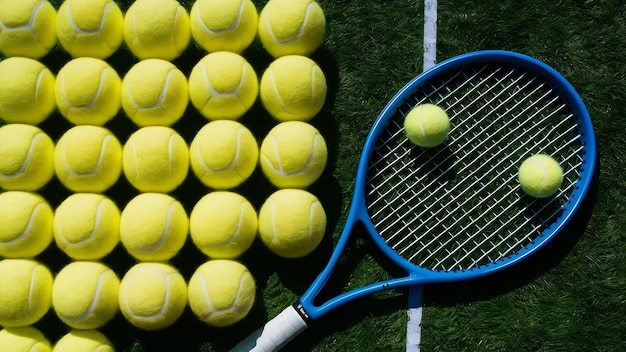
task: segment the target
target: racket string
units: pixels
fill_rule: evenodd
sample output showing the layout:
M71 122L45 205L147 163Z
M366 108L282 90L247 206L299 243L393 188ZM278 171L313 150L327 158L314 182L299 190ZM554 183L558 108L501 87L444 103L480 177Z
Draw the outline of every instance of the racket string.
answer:
M465 165L459 171L459 173L464 173L467 169L471 169L475 167L474 163L480 159L475 159L467 163L459 162L460 165ZM403 197L410 203L419 204L416 202L411 202L420 194L418 193L413 195L413 196L407 200L404 194L400 193L398 197ZM414 174L418 171L416 168L415 172L408 173L401 181L405 181L414 176ZM377 213L372 214L372 217L377 217L379 212L384 211L390 209L380 208ZM403 199L394 199L394 202L387 202L389 206L397 203ZM388 199L389 195L387 194L383 194L376 199ZM493 158L500 154L496 153L493 153L491 158L485 161L487 162L491 162ZM427 190L435 181L434 179L431 183L426 185L428 186L421 189L423 191ZM488 146L487 152L491 151L490 149L498 145L498 143L492 143L492 146ZM479 170L475 168L468 176L473 176ZM469 141L466 145L459 146L459 148L466 148L473 141ZM387 227L381 230L383 232L387 230L392 226L396 224L392 223ZM392 241L395 236L392 236L388 241ZM478 144L480 145L486 142L485 140ZM375 201L370 204L375 205L377 201ZM381 219L381 223L387 219ZM509 133L502 138L508 137ZM456 186L451 191L455 191ZM388 157L388 155L384 155L383 157ZM395 170L393 171L397 172L400 170ZM522 137L524 136L519 136L518 139ZM485 162L483 159L481 162ZM406 168L409 172L408 168Z
M387 154L381 155L379 160L385 160L398 151L398 149L403 148L404 152L398 156L398 160L404 160L411 151L411 149L407 147L408 142L404 140L403 130L397 122L393 121L390 123L395 123L394 130L396 132L387 137L383 137L383 140L392 140L401 136L405 143L399 144L395 147L389 150ZM408 163L403 163L403 169L394 169L393 172L397 174L404 169L413 166ZM377 175L383 175L387 174L387 168L383 168L375 173L373 177ZM387 167L398 166L394 163L388 163ZM383 193L378 199L383 199L388 195ZM482 122L489 117L485 116L477 122ZM376 207L376 202L375 200L369 207ZM448 105L448 109L454 108L455 104ZM377 163L370 165L370 169L376 167ZM370 191L370 194L378 190L375 188ZM468 106L465 106L461 111L467 110ZM465 121L461 121L460 126L467 122ZM381 145L377 150L383 149L383 145ZM474 117L477 113L473 113L470 117ZM479 87L473 86L472 91ZM472 100L472 102L477 102L477 100ZM451 133L455 132L454 128ZM436 165L434 166L438 167L441 165ZM444 162L448 160L447 159L442 161ZM479 125L478 123L473 126ZM478 136L481 133L477 133ZM374 179L369 181L375 181Z
M439 80L430 82L402 105L381 134L369 165L368 178L367 207L375 227L388 244L409 261L432 270L464 270L500 260L518 251L536 238L552 219L559 216L560 204L566 200L578 175L582 163L579 133L567 106L550 86L534 74L512 67L484 65L474 69L456 71ZM534 152L544 152L559 156L563 160L567 183L551 201L533 202L521 197L516 179L517 167L525 157ZM416 105L430 101L440 105L449 112L453 127L446 146L423 151L411 145L404 136L403 125L404 116Z

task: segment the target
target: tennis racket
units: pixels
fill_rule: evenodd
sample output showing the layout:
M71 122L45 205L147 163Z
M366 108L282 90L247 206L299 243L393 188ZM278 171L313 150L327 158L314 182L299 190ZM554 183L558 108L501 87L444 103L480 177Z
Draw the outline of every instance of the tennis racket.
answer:
M502 51L481 51L452 58L419 75L398 92L380 113L366 140L358 166L352 202L345 227L326 267L299 300L235 347L232 351L277 351L320 317L338 307L370 294L396 288L477 278L509 267L532 255L558 234L579 208L590 186L596 158L594 133L588 112L575 90L560 74L542 62L521 54ZM377 247L406 274L342 293L321 303L314 300L327 283L347 244L356 224L362 224ZM449 114L452 127L445 145L423 150L411 144L403 132L403 118L414 106L428 102L442 106ZM547 153L559 161L564 171L564 183L552 198L534 199L523 194L517 180L518 167L525 158L536 153Z

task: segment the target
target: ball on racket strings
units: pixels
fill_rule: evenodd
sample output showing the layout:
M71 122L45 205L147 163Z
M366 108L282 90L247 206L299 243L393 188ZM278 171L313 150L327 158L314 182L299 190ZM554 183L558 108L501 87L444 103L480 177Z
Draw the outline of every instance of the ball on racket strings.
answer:
M297 121L288 121L276 125L263 140L260 149L260 165L264 174L272 184L279 188L306 188L317 180L323 172L327 162L328 154L326 142L317 129L308 123Z
M0 325L7 327L16 327L32 325L40 320L48 311L51 305L51 294L53 282L53 278L49 269L42 264L34 260L28 259L4 259L0 261L0 276L2 279L2 285L0 285Z
M112 200L100 194L86 193L76 193L69 196L57 207L54 218L54 237L56 245L69 257L76 260L98 260L109 254L119 243L120 211Z
M59 41L65 50L73 57L91 57L105 59L113 54L121 46L123 39L123 14L116 2L112 0L65 0L59 8L57 16L57 30Z
M410 141L418 146L428 148L437 146L444 142L448 135L450 128L450 122L447 113L440 107L433 104L422 104L413 108L406 116L404 122L405 133Z
M128 181L137 189L142 192L153 192L166 193L174 190L185 180L189 167L189 150L183 138L175 131L169 127L157 126L149 126L141 128L130 136L123 148L123 172Z
M223 119L234 120L238 119L250 109L258 97L258 78L252 66L240 55L230 52L216 52L207 55L194 66L189 77L189 89L191 102L201 114L210 120L219 120Z
M45 250L53 240L53 212L47 201L39 195L30 192L12 191L0 193L0 235L0 256L7 258L31 258L36 256Z
M133 54L141 60L155 58L170 61L178 57L188 46L191 36L189 16L186 10L175 0L137 0L129 7L124 19L124 41Z
M101 327L112 319L119 312L118 299L118 294L120 282L115 273L106 265L93 261L76 261L65 266L55 277L52 289L52 305L57 316L68 326L78 329L93 329Z
M548 155L544 154L536 154L524 160L519 169L518 178L522 190L529 195L536 198L548 198L557 192L563 181L563 171L560 165L555 159Z
M238 53L243 52L252 42L257 34L258 18L258 14L255 6L251 0L199 0L194 3L190 13L190 20L191 32L194 39L200 46L209 52L228 51Z
M54 174L54 144L51 138L38 127L22 124L8 124L0 128L0 173L0 186L6 190L36 191L48 183Z
M200 129L194 138L190 146L190 162L193 172L204 185L216 189L230 189L238 186L249 178L255 170L258 160L258 144L252 133L243 125L239 122L227 120L216 120L207 124Z
M53 352L114 352L115 350L113 345L109 339L102 333L96 330L85 330L73 329L58 340L54 347Z
M144 330L156 330L165 328L173 324L182 314L187 304L187 285L181 274L172 266L164 263L147 262L137 264L127 271L121 281L119 293L119 301L120 309L125 318L133 325Z
M65 64L58 73L56 80L55 92L56 102L61 114L72 123L78 125L103 125L114 117L118 112L121 106L121 79L115 70L106 62L100 59L88 57L81 57L72 60Z
M23 57L10 57L0 62L0 108L0 118L9 123L19 123L36 125L45 120L54 110L56 106L55 99L55 77L49 69L38 61Z
M6 56L11 57L26 57L35 59L39 59L45 55L55 46L57 39L56 23L57 19L57 14L53 6L50 2L43 0L21 0L19 1L4 1L0 2L0 45L0 52Z
M325 102L327 91L326 77L320 67L312 60L304 56L290 55L279 58L272 62L262 75L260 83L260 99L266 110L278 121L309 121L320 112Z
M116 137L107 129L99 126L82 125L73 127L63 134L57 143L55 150L55 169L57 177L67 188L75 192L91 192L98 193L107 190L117 181L122 171L122 146Z
M259 212L259 231L260 237L264 243L273 253L286 258L297 258L306 256L316 249L324 237L327 220L325 211L320 201L312 194L304 190L292 189L283 189L272 194L264 203Z
M131 200L122 211L120 225L120 239L126 250L135 258L142 261L167 261L176 255L183 246L187 237L189 226L189 219L181 203L171 196L160 193L142 193Z
M208 193L195 204L190 216L190 231L191 237L196 247L209 257L229 259L235 258L243 254L252 244L256 237L258 225L257 214L250 202L242 196L236 193L224 191Z
M189 282L188 292L189 304L194 314L202 321L212 326L222 327L231 325L245 318L254 304L256 292L256 287L254 279L246 267L242 264L236 261L224 259L216 259L207 262L198 267Z
M259 17L259 37L263 45L270 54L275 57L290 55L302 55L307 56L313 53L323 43L326 22L323 10L318 3L312 0L273 0L265 5Z
M185 111L189 101L188 85L186 77L175 65L167 61L159 59L147 59L135 64L126 74L122 82L122 93L121 100L123 109L130 119L137 125L141 127L154 125L163 126L170 126L179 120Z
M5 351L18 352L52 352L52 348L50 342L41 331L31 326L26 326L24 327L6 327L0 331L0 345Z

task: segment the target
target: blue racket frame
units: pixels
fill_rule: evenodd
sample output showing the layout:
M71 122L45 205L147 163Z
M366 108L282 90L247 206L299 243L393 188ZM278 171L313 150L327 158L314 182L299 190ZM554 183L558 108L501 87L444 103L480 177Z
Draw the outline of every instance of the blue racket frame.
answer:
M592 124L587 109L573 86L558 72L543 62L523 54L498 50L489 50L464 54L445 61L414 78L397 93L384 108L376 120L367 138L358 167L352 203L345 227L326 267L300 299L300 303L306 311L311 319L316 319L335 308L364 296L392 288L473 279L505 269L523 260L546 244L568 223L579 208L590 186L595 167L596 147ZM375 144L387 121L404 101L432 77L451 68L473 63L487 61L509 63L524 67L544 78L560 91L563 98L569 99L568 104L577 118L581 131L581 140L585 147L584 163L581 168L580 177L567 203L562 206L563 213L556 222L544 230L538 240L531 243L522 250L496 263L481 266L471 270L440 272L417 267L397 254L376 231L367 210L365 198L368 162L372 153L375 149ZM332 298L318 305L314 304L314 300L330 277L348 242L351 233L356 223L361 223L376 244L388 258L409 274L405 277L400 277L381 282L374 283Z

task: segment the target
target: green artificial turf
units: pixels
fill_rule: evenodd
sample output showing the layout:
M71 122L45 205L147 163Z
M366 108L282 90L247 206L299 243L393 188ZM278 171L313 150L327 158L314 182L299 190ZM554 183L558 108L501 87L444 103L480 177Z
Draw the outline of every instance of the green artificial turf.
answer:
M425 351L626 351L626 183L623 176L626 157L626 10L621 0L440 0L438 16L438 61L480 49L505 49L529 54L551 65L572 83L589 109L596 133L599 159L599 175L583 211L572 226L528 263L488 278L462 283L426 286L421 350ZM323 267L343 227L350 202L358 156L374 119L397 90L422 71L423 5L419 0L319 0L328 20L325 44L312 56L325 71L329 88L327 103L318 117L311 121L326 137L329 147L329 164L323 177L309 189L325 204L329 222L326 238L312 256L296 260L279 259L257 242L241 260L250 267L258 286L257 300L248 318L228 328L209 328L195 318L189 309L173 327L149 333L130 326L121 315L101 330L113 341L118 351L225 351L299 297ZM405 291L390 291L352 303L323 317L283 350L287 351L404 351L407 297ZM357 238L348 253L338 276L347 290L388 277L369 254L368 242ZM273 189L257 170L252 179L238 189L258 208ZM258 102L242 120L260 140L274 124ZM172 260L187 279L206 258L188 242L181 254ZM208 190L191 177L174 193L188 209ZM205 121L190 105L184 118L174 126L188 142ZM257 40L244 54L259 74L272 60ZM51 311L37 326L54 342L67 331ZM193 43L181 57L173 62L187 75L204 53ZM122 275L134 262L120 247L104 261ZM136 60L125 47L108 60L122 76ZM107 193L122 208L135 192L123 179ZM69 126L57 112L40 126L57 139ZM107 125L124 142L135 127L121 114ZM69 259L52 247L38 258L57 272ZM55 207L69 194L56 180L41 191ZM41 60L56 73L69 58L59 46ZM259 11L266 1L256 1ZM192 1L181 2L189 10ZM131 1L122 1L125 10ZM58 8L60 0L51 2Z

